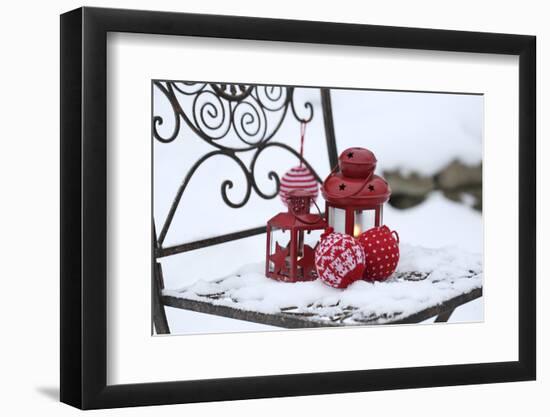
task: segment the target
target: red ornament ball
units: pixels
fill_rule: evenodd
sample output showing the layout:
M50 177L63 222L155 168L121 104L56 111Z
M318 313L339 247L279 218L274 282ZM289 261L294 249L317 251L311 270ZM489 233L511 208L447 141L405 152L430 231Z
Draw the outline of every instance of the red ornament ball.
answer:
M357 240L361 245L364 251L366 258L366 267L363 278L368 281L383 281L389 278L396 268L399 260L399 238L397 232L391 230L386 226L382 226L369 229L360 235Z
M287 205L288 193L293 190L302 189L313 193L312 202L316 200L319 192L319 185L315 177L305 165L301 165L292 168L284 174L281 180L279 194L284 204Z
M329 229L328 233L323 234L320 241L315 250L315 265L319 278L325 283L336 288L345 288L355 281L362 278L366 265L365 262L365 255L362 248L354 238L348 235L339 233L334 233Z

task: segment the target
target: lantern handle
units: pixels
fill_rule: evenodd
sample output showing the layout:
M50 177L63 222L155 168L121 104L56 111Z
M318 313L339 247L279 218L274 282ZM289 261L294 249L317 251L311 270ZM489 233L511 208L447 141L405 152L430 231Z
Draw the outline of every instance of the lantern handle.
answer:
M331 193L327 190L326 183L327 180L333 176L331 175L335 173L339 170L339 165L336 165L331 171L329 175L327 176L323 182L322 186L324 190L325 194L333 198L348 198L353 197L360 193L366 186L372 177L372 175L367 176L364 181L360 188L349 194L347 195L336 195L332 193Z

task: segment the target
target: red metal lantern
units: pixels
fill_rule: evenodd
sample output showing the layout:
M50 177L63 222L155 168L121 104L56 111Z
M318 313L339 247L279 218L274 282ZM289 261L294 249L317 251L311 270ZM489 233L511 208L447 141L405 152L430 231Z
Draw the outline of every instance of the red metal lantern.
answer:
M334 170L325 180L321 188L322 194L326 202L326 212L328 224L337 232L344 233L356 237L368 229L382 225L383 205L389 199L391 192L389 185L384 178L374 174L377 161L375 155L365 148L353 147L342 152L339 158L339 170Z
M298 189L289 192L287 197L288 211L277 215L268 221L267 226L266 267L266 276L273 279L286 282L309 281L317 279L317 273L315 268L314 253L318 238L314 246L308 245L304 239L313 231L319 231L319 236L328 225L321 214L310 214L310 206L314 196L314 192Z

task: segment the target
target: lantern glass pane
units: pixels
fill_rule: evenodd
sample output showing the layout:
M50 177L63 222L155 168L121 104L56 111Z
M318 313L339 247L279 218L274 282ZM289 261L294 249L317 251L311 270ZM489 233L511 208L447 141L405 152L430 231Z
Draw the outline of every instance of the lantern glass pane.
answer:
M314 267L314 261L313 254L316 247L319 242L324 231L323 229L319 230L314 230L298 231L297 263L297 267L296 269L297 279L302 280L310 280L316 278L316 273ZM303 256L306 258L302 260Z
M301 230L297 232L297 239L296 246L297 244L296 253L296 262L301 260L304 255L304 250L305 238L306 232L305 232ZM298 262L296 271L297 275L297 277L301 279L303 276L303 269L299 263L300 262ZM290 257L289 259L289 268L290 266Z
M376 212L373 208L368 210L355 210L354 228L353 235L356 237L365 231L371 228L375 227Z
M304 241L306 245L307 245L314 249L319 242L324 231L325 230L322 229L318 230L310 230L305 233Z
M275 254L277 246L278 245L283 248L289 247L291 238L290 230L284 230L276 227L272 227L270 237L270 246L269 251L270 255ZM275 268L273 261L269 261L269 271L273 272Z
M328 210L329 212L328 214L329 226L333 228L335 232L341 233L345 233L345 219L346 213L344 209L337 208L335 207L329 206Z
M303 255L304 240L305 236L305 232L301 230L300 229L297 233L297 239L296 246L297 244L296 250L297 256L300 257Z

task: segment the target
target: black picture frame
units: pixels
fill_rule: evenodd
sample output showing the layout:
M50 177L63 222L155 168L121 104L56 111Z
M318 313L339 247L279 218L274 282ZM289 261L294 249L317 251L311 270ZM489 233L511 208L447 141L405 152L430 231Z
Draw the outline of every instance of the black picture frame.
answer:
M96 8L81 8L61 15L61 310L61 401L79 408L87 409L321 394L532 380L536 378L536 117L536 38L532 36L288 20ZM107 244L107 186L106 99L107 95L106 50L107 32L122 32L278 41L515 55L519 57L519 324L519 361L388 369L281 375L107 386L106 248Z

